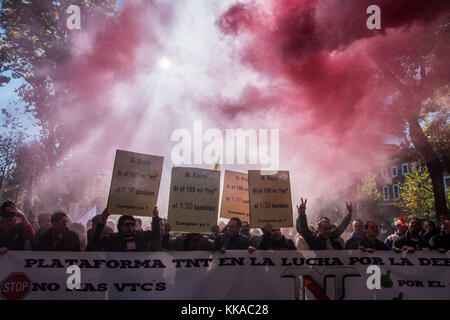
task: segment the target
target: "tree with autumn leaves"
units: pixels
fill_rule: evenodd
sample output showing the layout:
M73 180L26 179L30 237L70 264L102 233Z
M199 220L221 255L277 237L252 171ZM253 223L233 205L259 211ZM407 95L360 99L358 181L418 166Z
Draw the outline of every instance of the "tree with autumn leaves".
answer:
M432 185L429 173L426 167L422 167L412 166L408 175L405 176L404 184L399 184L399 199L395 199L395 205L405 212L405 218L409 220L415 217L424 219L427 217L433 217L436 211L435 206L435 200L433 192L433 185ZM446 197L447 205L450 205L450 193L446 193Z
M449 109L450 78L448 72L450 65L449 55L450 51L450 17L446 16L426 27L424 32L419 32L413 43L378 61L374 61L380 71L380 81L385 81L391 85L394 91L391 111L401 115L403 122L399 125L404 129L401 137L407 145L413 147L417 156L428 170L435 207L434 214L445 216L449 215L443 178L445 170L449 171L449 125L448 121Z
M50 0L28 1L2 0L0 11L0 87L13 79L20 79L21 84L16 90L25 113L34 117L40 132L38 139L30 144L17 141L0 155L0 171L6 171L2 176L13 179L11 167L16 169L16 181L9 186L21 186L14 191L11 187L1 196L5 199L13 197L24 204L24 208L31 208L33 186L38 182L49 185L59 185L62 181L52 174L63 171L63 159L69 153L72 146L69 133L76 129L52 116L68 106L60 104L70 91L70 83L56 88L53 76L54 72L70 59L72 46L71 32L76 32L67 29L66 24L69 15L65 10L75 2L68 0ZM111 16L116 8L116 0L83 0L76 3L81 9L82 26L91 14ZM61 195L54 193L45 202L57 204L61 204ZM13 138L2 137L2 146L6 146ZM19 173L19 163L24 169ZM14 128L26 132L26 128ZM6 187L6 180L3 181L2 188ZM52 190L66 189L62 186ZM34 170L24 170L32 166Z

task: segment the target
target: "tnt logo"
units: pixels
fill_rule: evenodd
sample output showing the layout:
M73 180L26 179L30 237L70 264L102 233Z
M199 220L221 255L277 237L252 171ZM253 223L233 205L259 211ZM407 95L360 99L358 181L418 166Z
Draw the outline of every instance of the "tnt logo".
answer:
M24 298L28 294L31 289L31 281L25 273L12 273L6 277L1 283L0 288L0 295L3 299L8 300L19 300Z
M335 268L327 268L320 272L318 270L310 268L289 268L280 276L283 278L292 278L294 281L294 296L295 300L306 300L306 293L305 289L307 289L319 300L330 300L327 285L327 278L334 278L335 286L334 299L341 300L345 298L345 280L349 277L362 277L355 269L348 267L339 267Z

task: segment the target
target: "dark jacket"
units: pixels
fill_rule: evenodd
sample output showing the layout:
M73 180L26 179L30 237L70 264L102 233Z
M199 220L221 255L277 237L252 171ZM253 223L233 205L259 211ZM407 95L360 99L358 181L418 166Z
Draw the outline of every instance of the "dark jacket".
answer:
M49 228L38 240L37 246L36 250L41 251L81 251L80 241L78 235L74 232L66 228L66 229L61 240L54 239L53 228Z
M4 225L0 225L0 247L5 247L11 250L24 250L25 240L31 240L34 235L34 230L30 225L26 226L22 223L17 223L8 229Z
M441 232L441 233L432 237L429 243L432 249L434 250L441 249L450 250L450 234L447 234L443 232Z
M224 247L225 249L230 250L247 250L248 248L249 247L253 245L252 240L248 237L244 235L238 235L234 237L230 237L226 231L221 233L220 238L220 248Z
M281 240L276 240L270 237L271 233L263 231L263 235L257 249L260 250L297 250L295 245L291 239L287 239L286 237L282 235L280 239Z
M395 233L390 235L386 238L384 242L386 246L390 249L392 249L393 244L396 239L400 238L400 237L397 232L397 230Z
M88 246L87 251L141 251L151 251L161 250L161 238L160 217L152 217L152 230L146 231L135 231L131 237L124 237L120 232L107 235L103 234L103 229L106 225L102 223L98 223L91 242Z
M106 248L99 246L95 246L93 240L94 240L95 230L91 229L90 228L87 232L87 242L86 251L106 251ZM107 238L110 234L115 233L113 229L106 225L104 225L100 235L100 238ZM101 240L97 243L104 243L106 239L99 239Z
M305 214L299 214L296 224L297 231L305 240L308 243L310 250L327 250L327 240L320 235L315 235L308 227L307 219ZM351 219L351 214L347 214L341 223L331 234L330 240L332 247L336 250L343 250L342 245L337 240L340 236L345 230Z
M425 242L429 243L430 239L437 235L441 233L440 228L434 228L430 230L429 230L423 234L423 237L422 237Z
M89 248L102 248L106 251L148 251L148 244L143 231L134 231L131 237L126 237L119 232L110 234L107 236L101 236L105 224L101 223L98 223L96 228L92 242L92 246Z
M152 217L152 222L151 226L152 226L151 230L143 231L145 239L146 239L149 252L150 251L160 251L161 249L162 235L160 223L161 219L158 217Z
M359 246L360 245L365 248L368 248L376 250L390 250L390 249L386 244L381 241L377 239L376 238L373 242L366 238L359 242Z
M364 232L362 235L359 235L353 232L350 237L345 243L345 247L344 245L345 250L354 250L359 248L360 243L366 239L366 236Z
M162 247L167 250L186 251L211 251L220 250L220 237L217 236L214 240L206 235L192 233L184 235L180 235L174 238L169 238L169 235L164 235L162 239Z
M413 247L416 250L422 250L422 248L429 248L429 245L419 236L417 241L412 240L410 234L410 233L409 229L406 233L406 234L394 241L393 245L393 249L394 247L400 249L401 249L405 246L409 247Z
M38 250L38 242L40 238L49 228L45 229L44 228L40 228L36 233L34 237L31 241L32 250Z

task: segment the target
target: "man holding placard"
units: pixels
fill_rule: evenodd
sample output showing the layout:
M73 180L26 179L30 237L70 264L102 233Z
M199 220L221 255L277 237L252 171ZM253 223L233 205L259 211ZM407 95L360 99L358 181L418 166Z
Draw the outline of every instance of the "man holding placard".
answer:
M124 215L119 218L118 225L118 232L110 234L106 237L101 238L100 236L109 216L108 209L105 209L102 214L102 219L97 225L93 239L93 246L105 248L106 251L147 251L148 247L145 239L143 233L135 230L135 218L132 216Z
M95 248L102 248L107 251L149 251L151 247L160 250L161 246L161 235L159 213L156 206L153 211L152 230L145 231L135 230L136 220L133 216L127 215L122 215L118 221L118 232L102 237L101 235L107 221L109 214L107 207L101 215L101 219L97 224L91 246L95 251Z
M101 221L97 224L90 248L105 248L110 251L147 251L149 247L160 249L161 239L160 220L158 210L156 206L163 165L163 157L137 153L121 150L117 150L115 160L107 208L103 211ZM106 237L101 238L101 234L104 227L110 214L116 214L121 215L118 222L118 226L119 232L111 234ZM132 215L141 216L153 216L152 223L152 230L146 231L135 230L136 220Z
M267 174L258 170L248 170L248 176L250 211L250 224L252 228L263 228L267 223L271 224L273 228L288 228L293 226L291 193L290 188L289 171L279 171L275 173Z

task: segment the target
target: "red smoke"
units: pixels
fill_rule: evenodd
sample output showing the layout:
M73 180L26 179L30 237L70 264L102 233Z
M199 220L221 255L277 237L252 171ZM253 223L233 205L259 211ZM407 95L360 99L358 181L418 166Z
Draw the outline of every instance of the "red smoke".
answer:
M388 83L380 81L376 75L379 64L387 64L389 57L415 45L416 38L422 36L426 29L426 25L450 10L450 2L437 0L433 1L408 0L392 1L364 1L333 0L321 1L291 0L271 0L263 6L258 2L234 5L217 20L217 24L224 33L236 37L242 36L244 47L240 56L242 62L275 81L285 81L284 85L293 89L286 95L279 97L292 117L297 117L302 124L302 130L322 135L331 134L338 144L351 138L350 143L361 153L370 153L370 148L382 142L382 137L376 138L377 133L395 133L402 129L401 122L405 114L393 112L392 107L388 107L386 99L394 94L394 90ZM381 8L381 30L369 30L366 26L366 21L369 16L366 12L367 7L375 4ZM304 115L312 115L312 119L305 127ZM257 99L252 105L259 106Z
M378 65L388 62L392 54L409 50L431 23L450 10L450 2L438 0L421 1L417 0L323 0L270 0L235 4L217 18L216 25L202 24L208 28L218 28L223 34L205 33L215 38L201 38L201 49L184 56L193 34L192 22L208 18L191 9L186 2L125 1L125 6L111 18L91 18L80 34L72 33L75 38L70 61L58 68L54 76L57 90L70 84L71 95L61 98L61 111L52 115L60 122L79 125L77 130L68 132L74 151L71 156L80 169L78 177L92 174L98 166L112 167L115 148L166 156L166 165L170 165L171 131L178 127L192 128L193 119L208 121L209 127L226 128L280 128L280 168L291 170L294 193L329 190L330 186L341 187L349 175L375 161L380 150L375 148L388 136L399 132L404 114L393 112L390 102L396 98L391 84L377 77ZM368 30L366 8L374 3L381 8L381 30ZM168 53L178 65L166 74L154 76L158 59ZM236 83L241 85L240 94L231 97L224 94L224 87ZM239 82L240 72L246 71L246 66L257 75L256 80ZM206 67L189 69L204 58ZM225 48L217 45L229 41L233 44ZM447 76L448 68L443 67L441 77ZM175 31L183 31L181 36L171 37ZM165 105L157 98L162 95L168 98L162 100ZM158 81L168 81L161 88ZM192 41L192 47L199 46L198 42ZM86 161L87 154L92 161Z
M295 123L297 129L293 135L280 137L284 144L281 157L294 167L291 179L295 188L294 199L299 195L316 196L354 184L353 176L362 177L368 173L367 169L383 161L384 151L380 146L398 136L404 129L404 121L418 101L414 94L426 96L424 88L418 88L412 79L403 83L412 90L412 94L398 96L398 90L387 72L394 58L411 55L416 56L428 54L424 40L429 32L428 28L439 19L448 17L450 2L437 0L379 0L323 0L270 0L266 2L252 1L245 4L239 3L229 8L216 22L221 31L230 37L237 38L242 42L239 55L240 61L271 81L276 88L262 91L254 90L243 99L237 99L234 106L224 102L222 110L226 114L237 119L240 114L250 114L265 107L264 100L277 101L277 115ZM440 47L435 59L442 64L434 67L434 80L450 79L449 45ZM378 5L381 10L381 30L370 30L365 26L369 15L365 10L371 5ZM433 88L433 79L429 79L429 88ZM267 112L273 114L273 109L267 108Z
M151 59L161 51L161 44L155 32L150 28L146 27L147 20L154 7L153 1L126 2L122 9L116 13L114 17L92 16L87 20L87 25L83 25L81 32L72 32L71 36L73 41L72 58L55 70L54 77L56 84L62 88L69 84L71 95L63 97L61 102L65 107L59 109L60 113L53 115L57 119L64 119L64 123L75 124L79 129L75 132L69 132L72 144L83 143L95 134L100 144L104 144L106 148L111 148L111 143L120 144L122 139L129 140L138 126L144 110L138 96L120 96L127 101L136 101L136 105L121 116L118 116L116 110L117 98L115 94L120 86L133 86L137 75L144 70L150 73L155 62ZM170 10L161 6L157 12L164 17L164 25L170 25L171 21ZM101 153L105 149L97 144L93 151Z

